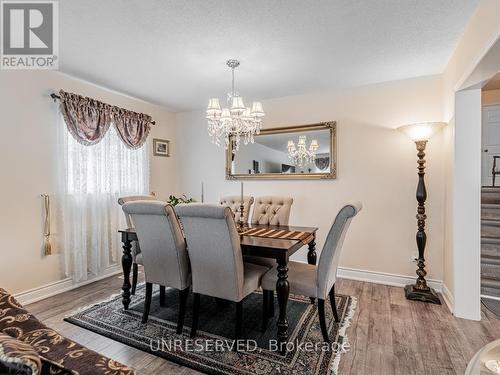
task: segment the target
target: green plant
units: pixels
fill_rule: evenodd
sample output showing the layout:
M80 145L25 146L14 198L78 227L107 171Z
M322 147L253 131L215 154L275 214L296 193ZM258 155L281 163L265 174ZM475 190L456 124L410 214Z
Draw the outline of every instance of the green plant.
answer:
M192 203L196 201L192 198L187 198L186 194L179 197L173 196L175 195L170 195L167 201L167 203L175 207L177 205L183 203Z

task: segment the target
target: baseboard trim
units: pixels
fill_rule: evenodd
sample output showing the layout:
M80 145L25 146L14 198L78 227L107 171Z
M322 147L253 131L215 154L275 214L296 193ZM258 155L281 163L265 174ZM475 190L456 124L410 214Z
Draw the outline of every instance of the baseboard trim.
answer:
M84 281L76 283L70 278L67 278L25 291L15 294L14 297L23 305L27 305L56 295L103 279L123 272L121 267L119 264L106 268L101 275L92 277Z
M415 282L416 277L412 276L407 276L387 273L357 269L345 267L338 267L337 275L338 277L347 279L368 282L386 285L401 287ZM427 284L441 294L442 292L443 281L439 280L427 279Z
M453 295L446 285L446 284L443 283L442 286L442 293L443 299L451 313L453 314L454 299Z
M121 273L122 269L120 265L116 265L106 269L102 275L96 276L82 282L74 283L71 278L67 278L51 283L26 291L15 294L14 296L21 304L25 305L39 301L53 296L106 278ZM338 267L337 277L341 278L393 286L402 287L415 282L415 277L372 271L343 267ZM453 301L453 296L441 280L427 279L428 285L441 294L451 312L452 311Z

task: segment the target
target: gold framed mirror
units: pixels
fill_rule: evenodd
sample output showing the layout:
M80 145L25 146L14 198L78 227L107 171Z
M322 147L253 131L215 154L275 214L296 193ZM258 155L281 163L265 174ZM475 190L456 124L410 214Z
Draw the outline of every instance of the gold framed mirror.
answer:
M228 149L226 153L225 175L227 180L248 179L336 179L337 170L336 121L327 122L305 125L264 129L254 137L254 143L245 144L240 142L239 150L235 150L234 136L230 136Z

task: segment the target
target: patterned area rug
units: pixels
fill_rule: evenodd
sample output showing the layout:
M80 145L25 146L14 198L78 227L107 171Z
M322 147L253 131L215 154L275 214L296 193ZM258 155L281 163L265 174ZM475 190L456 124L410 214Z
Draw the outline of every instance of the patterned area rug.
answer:
M178 304L177 291L166 289L166 307L159 306L159 292L155 289L148 324L141 324L145 288L143 284L138 286L136 293L132 300L129 310L124 310L119 295L112 296L107 300L80 310L64 320L118 341L199 371L209 374L278 374L282 375L295 374L336 374L341 354L348 350L349 346L346 333L357 304L356 297L337 295L337 307L341 323L334 323L329 303L325 303L328 328L331 342L327 344L323 342L317 312L317 306L310 303L309 298L291 295L288 304L289 335L288 351L286 355L280 355L276 350L276 324L278 312L277 302L275 297L275 317L270 320L266 333L261 333L262 294L255 293L247 297L243 303L243 340L233 341L235 313L234 304L220 305L212 298L202 296L197 337L193 340L189 338L191 322L191 313L192 295L189 296L183 335L176 335L177 308Z

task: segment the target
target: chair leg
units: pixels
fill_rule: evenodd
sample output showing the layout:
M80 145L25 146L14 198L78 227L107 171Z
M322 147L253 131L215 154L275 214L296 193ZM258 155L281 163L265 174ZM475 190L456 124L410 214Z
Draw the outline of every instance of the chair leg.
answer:
M337 324L340 320L338 314L336 305L335 292L335 285L333 285L329 293L329 296L333 314L336 323L337 321Z
M183 290L179 290L179 309L178 313L177 334L181 334L183 329L186 306L187 298L189 294L189 287Z
M165 306L165 290L166 290L165 286L161 286L160 284L160 306L163 307Z
M310 297L310 303L314 305L315 303L315 298L314 297Z
M269 292L269 303L268 301L269 307L269 312L268 317L272 318L275 316L274 299L274 292L275 291L271 290Z
M242 307L243 302L241 301L236 303L236 318L235 335L235 339L238 340L242 335L242 320L243 316Z
M328 343L329 343L329 339L325 317L325 300L321 299L318 298L318 309L320 325L324 341Z
M153 287L152 283L146 283L146 290L144 308L143 314L142 321L143 324L147 323L148 318L150 310L151 303L152 297L152 291Z
M262 323L261 332L265 332L267 330L269 314L269 301L270 303L269 294L270 292L267 290L263 290L263 308Z
M133 267L132 272L133 270L132 277L132 282L131 295L135 295L137 283L138 281L138 267L137 263L133 263Z
M193 338L196 336L196 332L198 327L199 312L200 306L200 294L198 293L193 293L193 314L191 332L190 336Z
M218 307L220 308L224 308L228 306L230 302L231 301L224 300L220 298L215 298L215 301Z

